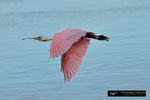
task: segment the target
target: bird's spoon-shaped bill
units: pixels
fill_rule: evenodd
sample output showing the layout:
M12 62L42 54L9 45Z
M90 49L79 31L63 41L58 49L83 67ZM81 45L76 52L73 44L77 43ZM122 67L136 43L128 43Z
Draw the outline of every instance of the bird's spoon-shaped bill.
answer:
M22 38L22 40L30 39L34 39L39 40L41 38L37 37L32 37L34 38Z

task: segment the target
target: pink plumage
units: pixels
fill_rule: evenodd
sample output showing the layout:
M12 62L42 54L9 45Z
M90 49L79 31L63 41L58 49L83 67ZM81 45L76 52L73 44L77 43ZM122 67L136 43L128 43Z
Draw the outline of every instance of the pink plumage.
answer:
M73 76L75 75L79 68L82 61L82 59L86 52L88 48L88 46L90 42L90 38L98 40L104 40L109 41L109 38L103 35L98 35L100 36L94 35L96 34L92 32L88 32L84 30L78 29L67 28L63 29L57 33L52 37L38 36L39 37L27 38L23 38L23 40L28 39L33 39L45 42L45 41L49 41L52 40L52 42L50 48L50 58L54 58L53 59L56 57L61 56L61 72L65 73L64 74L64 81L70 81Z
M60 54L61 56L61 72L65 73L64 74L64 81L70 81L73 76L75 75L79 68L82 61L82 58L85 54L91 39L83 37L87 34L87 31L82 30L80 29L76 29L66 28L64 29L63 29L59 32L54 35L52 41L50 48L50 58L54 58L59 56Z
M78 70L82 61L82 58L85 54L87 49L90 42L90 39L86 38L81 38L78 42L73 44L71 48L65 53L61 56L61 72L65 73L64 74L64 79L65 83L66 81L70 81L71 79L75 74Z
M80 29L76 29L67 28L63 29L59 32L54 35L53 38L50 48L50 58L53 57L53 58L58 57L58 56L63 54L67 52L72 45L73 44L76 42L82 37L86 35L87 31L82 30Z

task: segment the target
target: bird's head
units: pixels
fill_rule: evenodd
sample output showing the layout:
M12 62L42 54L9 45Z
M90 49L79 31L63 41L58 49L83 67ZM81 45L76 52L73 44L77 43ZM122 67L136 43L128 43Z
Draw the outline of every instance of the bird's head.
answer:
M43 42L52 40L52 37L40 36L36 37L30 38L22 38L22 40L31 39L33 39L38 40Z

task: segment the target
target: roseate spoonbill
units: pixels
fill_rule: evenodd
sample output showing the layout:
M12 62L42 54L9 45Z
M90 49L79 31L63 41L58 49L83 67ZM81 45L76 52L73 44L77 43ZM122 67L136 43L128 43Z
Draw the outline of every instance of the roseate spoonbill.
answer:
M44 42L47 41L52 40L52 42L50 46L50 58L54 58L59 56L60 54L61 56L61 73L62 71L64 75L64 79L65 83L67 81L69 82L74 75L75 75L79 68L82 61L82 58L85 54L87 49L90 42L90 38L93 39L100 40L104 40L109 41L109 38L103 35L95 35L95 33L86 31L84 30L78 29L67 28L63 29L57 33L52 37L38 36L39 37L29 38L22 38L25 39L32 39L39 40Z

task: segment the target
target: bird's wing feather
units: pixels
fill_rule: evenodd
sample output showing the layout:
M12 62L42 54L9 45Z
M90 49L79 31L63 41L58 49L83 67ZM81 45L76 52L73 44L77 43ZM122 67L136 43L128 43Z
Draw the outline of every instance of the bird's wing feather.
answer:
M82 58L85 54L87 50L88 46L90 42L90 39L88 38L81 38L77 43L73 44L69 50L64 54L61 56L61 72L65 73L64 74L64 81L67 82L65 81L70 81L73 76L75 75L79 68L82 61Z
M80 29L76 29L67 28L63 29L59 32L54 35L52 41L50 48L50 58L54 57L52 58L58 57L58 56L63 54L67 52L72 45L73 44L77 42L80 38L86 35L87 31L82 30Z

